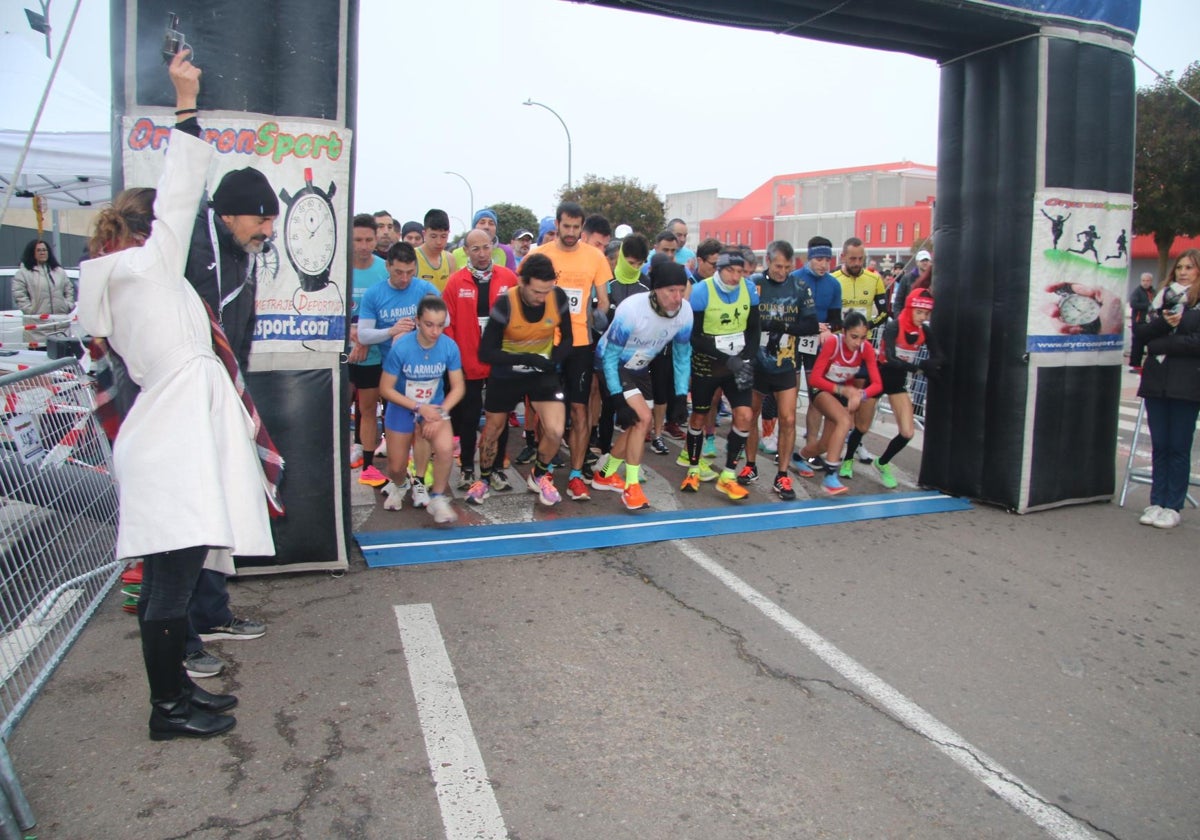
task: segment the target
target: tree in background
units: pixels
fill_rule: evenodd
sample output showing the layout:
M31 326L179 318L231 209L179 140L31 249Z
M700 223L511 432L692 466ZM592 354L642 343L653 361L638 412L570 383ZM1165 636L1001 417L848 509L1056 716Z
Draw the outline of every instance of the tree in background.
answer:
M560 190L559 199L565 201L574 201L580 204L587 215L603 214L614 228L620 224L626 224L652 241L665 225L665 204L656 191L656 185L641 186L636 178L615 177L607 179L589 173L575 188Z
M1167 73L1166 78L1137 92L1137 110L1134 197L1136 205L1133 218L1134 233L1153 234L1158 250L1158 278L1166 277L1170 249L1176 237L1200 235L1200 105L1184 96ZM1200 62L1192 62L1180 77L1178 87L1200 100Z
M536 236L539 224L539 220L531 210L521 205L505 203L496 203L489 206L497 216L497 236L500 243L506 244L510 242L514 233L518 230L523 228L529 230Z

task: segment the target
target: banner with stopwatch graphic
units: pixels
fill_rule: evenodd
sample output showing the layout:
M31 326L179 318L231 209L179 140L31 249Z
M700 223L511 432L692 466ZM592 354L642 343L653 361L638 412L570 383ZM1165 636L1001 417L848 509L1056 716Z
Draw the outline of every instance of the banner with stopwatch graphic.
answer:
M1119 364L1124 342L1125 320L1125 292L1130 265L1129 248L1132 238L1132 195L1085 190L1049 189L1035 192L1027 333L1027 350L1030 354L1098 352L1119 354L1114 363Z
M257 119L205 117L202 136L219 152L209 178L209 194L227 172L249 166L263 171L280 198L280 216L276 219L271 247L256 257L256 323L252 352L341 352L345 344L347 316L347 285L343 230L349 221L348 195L351 130L341 127L272 117ZM174 115L131 116L123 118L122 146L126 184L154 184L158 179Z

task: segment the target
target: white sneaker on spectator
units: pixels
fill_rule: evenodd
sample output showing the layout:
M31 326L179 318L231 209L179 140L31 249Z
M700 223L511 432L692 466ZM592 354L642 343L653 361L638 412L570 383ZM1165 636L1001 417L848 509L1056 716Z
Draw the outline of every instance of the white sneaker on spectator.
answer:
M1164 507L1160 511L1153 523L1153 527L1164 529L1174 528L1180 524L1181 517L1179 512L1169 508Z
M1138 523L1144 525L1153 525L1163 508L1158 505L1151 505L1144 509Z

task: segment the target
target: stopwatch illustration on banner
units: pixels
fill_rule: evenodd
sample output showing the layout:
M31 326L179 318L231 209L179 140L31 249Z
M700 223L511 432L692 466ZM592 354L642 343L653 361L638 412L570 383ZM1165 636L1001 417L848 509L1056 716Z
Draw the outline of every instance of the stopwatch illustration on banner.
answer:
M338 232L332 200L337 185L331 181L328 191L323 191L313 185L312 168L304 168L305 187L290 197L286 189L280 191L280 197L288 206L283 225L285 251L300 280L301 286L305 291L312 292L322 289L329 283L331 266L335 255Z
M1099 333L1101 325L1100 317L1101 303L1094 297L1074 293L1070 284L1063 284L1054 291L1059 296L1058 309L1058 317L1064 324L1079 327L1081 332L1087 334L1094 334Z

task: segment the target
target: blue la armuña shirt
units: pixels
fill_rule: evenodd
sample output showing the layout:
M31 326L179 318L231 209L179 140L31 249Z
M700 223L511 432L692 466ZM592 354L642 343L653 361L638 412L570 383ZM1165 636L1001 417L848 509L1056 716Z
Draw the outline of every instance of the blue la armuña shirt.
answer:
M364 327L380 330L387 330L404 318L415 317L418 305L422 299L428 295L440 296L435 286L426 280L414 277L405 290L397 290L388 282L374 285L364 294L359 310L360 334ZM378 345L382 356L386 358L394 339L388 338Z
M444 400L444 378L447 371L462 370L461 355L457 344L445 335L440 335L432 348L426 349L419 344L417 331L396 338L383 362L383 372L396 376L396 390L419 403L438 405ZM390 402L386 406L386 419L392 427L398 425L395 413L409 410Z

